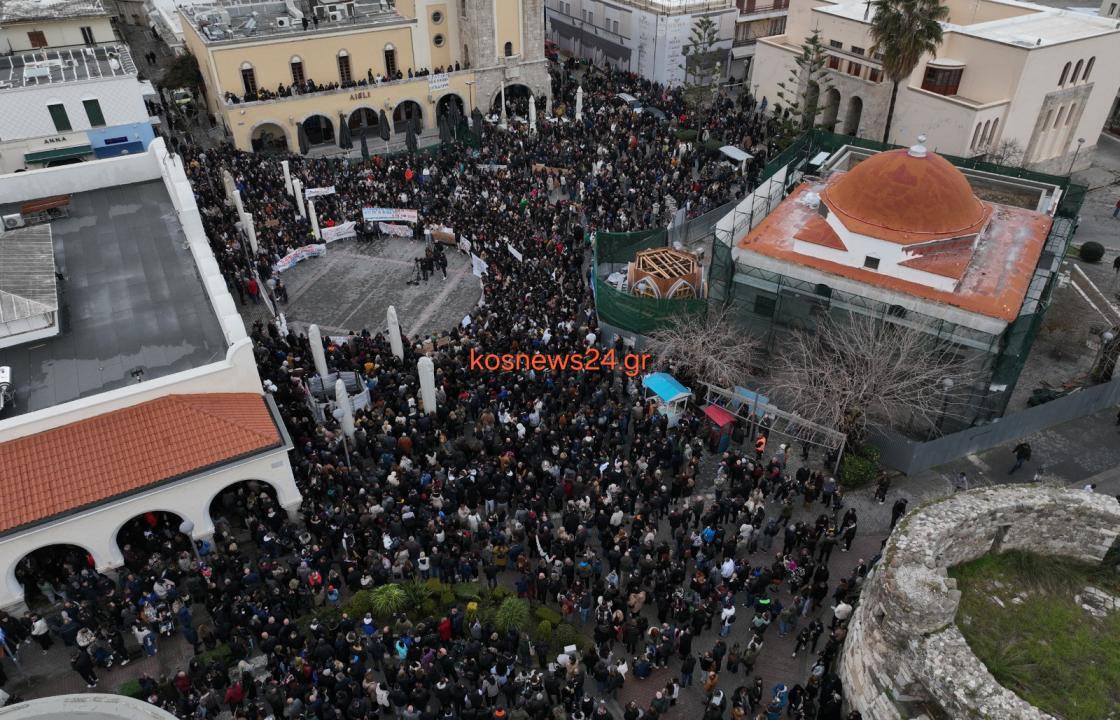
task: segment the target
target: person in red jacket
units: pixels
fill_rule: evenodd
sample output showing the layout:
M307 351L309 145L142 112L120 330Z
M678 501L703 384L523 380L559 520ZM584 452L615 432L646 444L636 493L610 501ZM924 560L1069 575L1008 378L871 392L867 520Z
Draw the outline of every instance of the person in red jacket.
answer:
M244 692L240 680L229 686L226 692L224 700L226 705L234 712L238 709L244 698Z
M449 618L445 616L441 620L438 626L438 632L440 640L444 642L450 641L452 636L452 625Z

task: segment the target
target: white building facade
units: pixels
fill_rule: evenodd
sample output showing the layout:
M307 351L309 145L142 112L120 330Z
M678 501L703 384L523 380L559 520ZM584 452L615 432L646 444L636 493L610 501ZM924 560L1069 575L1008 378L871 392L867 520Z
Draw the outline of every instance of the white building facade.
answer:
M964 157L991 157L998 152L1001 163L1016 162L1035 170L1063 175L1087 165L1120 86L1120 41L1120 26L1108 18L1009 0L949 1L949 20L943 24L944 40L936 55L923 57L899 91L888 143L905 144L921 133L928 136L931 150ZM804 40L817 28L826 47L831 87L820 93L821 114L817 123L843 133L882 141L891 88L877 59L871 55L870 24L875 10L863 2L822 0L792 0L785 34L759 40L753 79L760 95L775 103L779 83L788 82Z
M739 11L736 21L734 37L728 65L728 79L732 84L741 83L749 86L757 43L761 38L785 33L789 0L736 0L736 5Z
M693 29L700 18L707 17L715 24L719 38L713 49L730 52L740 11L732 0L656 0L613 2L601 0L545 0L546 37L557 44L562 53L589 60L597 65L624 69L656 82L674 86L685 82L685 59L681 49L689 44Z

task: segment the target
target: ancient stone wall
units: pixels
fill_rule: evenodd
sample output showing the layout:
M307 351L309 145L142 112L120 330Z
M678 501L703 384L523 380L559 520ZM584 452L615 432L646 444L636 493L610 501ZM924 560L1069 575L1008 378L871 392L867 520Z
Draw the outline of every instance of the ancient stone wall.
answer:
M1016 549L1100 563L1120 533L1120 504L1112 496L1043 485L1011 485L961 493L916 509L902 519L884 548L884 554L867 583L851 621L841 660L840 673L850 707L875 720L950 720L1054 720L1001 686L971 651L954 621L961 594L946 569L986 554Z

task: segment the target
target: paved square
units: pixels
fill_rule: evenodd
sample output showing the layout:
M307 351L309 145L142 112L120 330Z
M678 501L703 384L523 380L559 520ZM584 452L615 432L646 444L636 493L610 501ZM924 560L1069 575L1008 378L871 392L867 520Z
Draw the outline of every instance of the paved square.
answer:
M385 329L387 307L396 306L402 332L412 337L453 328L477 305L482 292L479 280L471 272L469 257L452 248L446 248L447 279L437 270L434 277L415 285L407 284L417 275L413 259L424 255L424 241L389 238L366 243L351 239L330 243L324 256L307 259L281 275L289 293L289 303L280 307L291 328L304 333L308 324L317 323L324 334L340 335L364 329L377 334Z

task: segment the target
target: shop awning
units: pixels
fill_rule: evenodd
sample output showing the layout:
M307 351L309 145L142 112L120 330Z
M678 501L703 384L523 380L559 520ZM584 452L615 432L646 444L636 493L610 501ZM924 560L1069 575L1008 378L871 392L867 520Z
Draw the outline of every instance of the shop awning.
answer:
M664 402L671 402L689 397L692 393L668 373L653 373L643 378L643 385Z
M709 404L704 411L705 415L719 427L722 428L733 422L736 417L723 408L714 404Z
M90 155L93 151L91 145L81 145L35 152L25 154L24 158L25 162L32 163L42 163L57 160Z
M735 146L725 145L720 148L720 152L727 157L736 162L743 162L751 159L754 157Z

